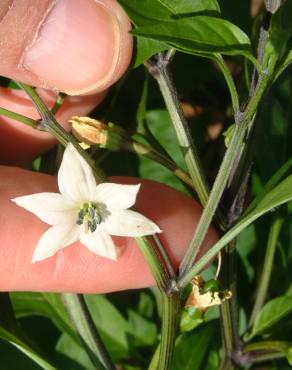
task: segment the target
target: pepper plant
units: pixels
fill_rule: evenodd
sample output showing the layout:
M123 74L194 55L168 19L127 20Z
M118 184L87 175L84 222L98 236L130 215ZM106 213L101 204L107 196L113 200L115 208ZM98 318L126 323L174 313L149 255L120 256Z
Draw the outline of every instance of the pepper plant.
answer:
M132 233L151 270L156 282L156 287L131 292L95 295L44 293L2 293L0 299L0 351L9 351L7 363L27 362L26 369L95 369L224 370L245 368L288 369L292 364L291 204L292 196L291 106L292 88L291 72L292 56L292 0L267 0L253 17L249 14L249 2L206 0L118 0L132 20L136 49L131 69L110 93L104 105L89 118L72 117L72 133L66 132L56 120L55 114L63 102L62 94L51 112L32 87L18 84L31 98L41 117L37 121L0 107L0 114L49 133L59 141L59 152L68 145L79 159L89 165L97 183L107 182L106 175L131 175L160 181L187 194L201 204L202 212L186 252L178 267L174 265L157 234L149 237ZM86 204L79 225L86 219L92 232L104 221L96 217L97 205ZM34 343L35 327L40 315L42 327L51 329L54 343ZM50 168L50 173L57 173L56 149L51 156L43 156L36 171ZM217 240L202 254L201 247L210 227L216 229ZM6 342L17 348L22 354L13 352ZM184 234L184 224L175 226ZM155 225L149 223L153 230L160 231Z

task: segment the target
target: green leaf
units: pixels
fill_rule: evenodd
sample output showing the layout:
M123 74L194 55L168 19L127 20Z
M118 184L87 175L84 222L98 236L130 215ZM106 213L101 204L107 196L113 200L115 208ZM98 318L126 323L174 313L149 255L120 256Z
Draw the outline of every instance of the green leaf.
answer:
M30 370L40 370L40 367L23 353L9 343L0 339L0 351L1 365L1 369L17 370L21 369Z
M142 64L154 55L158 53L169 49L170 47L167 43L160 41L149 39L148 39L141 37L137 37L137 49L133 66L135 68L141 65Z
M8 342L22 352L28 357L36 363L42 368L46 370L55 370L57 369L44 359L35 351L29 346L21 340L15 335L6 330L2 327L0 327L0 338Z
M194 16L173 21L163 22L157 22L141 27L132 31L133 34L152 39L165 42L181 51L189 53L208 53L219 52L227 54L240 54L249 53L250 49L250 41L247 35L235 25L225 20L217 18L205 16Z
M133 0L129 1L125 0L118 0L123 7L134 24L139 27L144 25L167 20L170 20L172 15L171 11L157 0ZM133 65L134 69L135 68L142 64L151 57L159 52L169 49L169 46L165 43L160 41L147 39L138 37L136 47L136 53Z
M41 315L46 317L50 319L56 326L60 331L68 333L73 339L79 342L76 334L66 310L62 300L60 294L48 293L39 293L21 292L19 293L12 293L11 297L14 309L16 314L18 318L34 315Z
M190 333L185 333L178 337L176 344L174 359L172 367L173 370L198 370L201 368L205 355L207 352L209 344L212 340L212 335L213 331L211 326L207 326L201 327Z
M129 348L127 336L128 324L126 320L120 313L116 308L105 296L101 295L87 295L86 299L90 312L95 323L106 346L115 360L126 356Z
M275 62L281 57L287 46L287 42L288 42L292 35L292 16L291 18L292 10L292 1L288 0L278 9L276 13L272 16L269 29L268 36L265 49L265 57L263 63L263 68L269 68L270 64Z
M138 314L134 311L129 309L128 311L129 321L128 319L129 324L128 333L130 333L134 340L134 346L152 346L157 339L157 329L155 324L147 320Z
M116 361L126 358L128 355L129 349L128 338L127 338L129 327L126 320L106 297L102 295L86 295L86 301L92 317L102 339L112 358ZM82 365L86 369L90 369L92 365L84 349L75 341L65 333L60 338L56 347L59 352Z
M182 311L181 319L180 324L180 328L181 332L186 332L190 331L194 329L204 322L202 313L198 308L194 307L185 307Z
M281 32L284 37L284 32L286 32L285 38L289 38L292 34L292 16L291 18L292 10L292 4L291 0L287 0L277 11L272 17L269 30L270 33Z
M292 366L292 347L290 348L289 348L286 354L287 359L290 365Z
M64 333L60 336L56 346L56 351L64 355L75 362L76 362L81 365L83 369L91 369L92 367L92 363L83 347L73 340L68 334Z
M220 13L220 8L218 3L217 0L164 0L160 0L158 1L167 7L167 8L175 14L181 14L192 13L208 11L212 11Z
M252 338L255 336L264 332L292 312L292 296L282 296L274 299L265 304L264 306L257 316L250 335L249 334L248 339Z
M153 297L148 294L145 292L141 292L139 299L138 310L139 314L147 318L151 318L155 309L155 303Z
M282 166L278 169L265 185L258 195L257 195L249 206L245 213L249 213L274 187L278 184L287 173L287 172L291 171L292 165L292 158L291 158Z
M146 117L147 125L151 131L152 135L156 138L171 155L173 159L179 166L184 167L184 161L182 157L181 152L177 150L178 146L177 141L174 140L175 134L168 112L165 110L153 110L147 112ZM185 191L184 187L172 172L153 161L144 157L140 157L139 173L141 177L158 181L169 185L181 191Z
M160 2L156 0L130 0L132 1L124 0L118 0L119 2L125 10L132 21L136 26L144 25L148 23L153 23L153 21L163 21L170 20L172 16L172 12L165 6Z

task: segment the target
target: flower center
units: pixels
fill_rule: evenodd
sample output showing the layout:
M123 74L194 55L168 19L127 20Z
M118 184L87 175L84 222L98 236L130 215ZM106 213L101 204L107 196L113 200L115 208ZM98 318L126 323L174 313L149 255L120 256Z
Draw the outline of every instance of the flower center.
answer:
M97 225L101 223L103 219L101 213L102 213L97 204L93 204L89 202L88 203L84 203L81 207L78 213L78 217L76 223L76 224L81 225L83 224L85 228L86 233L95 231L97 227Z

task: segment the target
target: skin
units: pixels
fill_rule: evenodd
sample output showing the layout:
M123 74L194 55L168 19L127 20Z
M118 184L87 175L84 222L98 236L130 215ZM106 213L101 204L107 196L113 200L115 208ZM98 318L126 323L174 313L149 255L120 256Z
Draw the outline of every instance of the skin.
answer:
M53 104L56 94L53 90L60 90L70 94L57 116L58 121L68 130L67 120L73 115L86 115L100 102L106 93L106 89L115 83L127 69L132 55L132 40L128 32L130 25L128 18L115 0L58 0L1 0L0 5L0 38L3 42L0 49L0 75L18 80L38 87L41 95L49 107ZM0 291L26 290L31 291L109 292L113 291L151 286L154 282L148 267L134 240L130 238L114 238L121 254L117 262L111 261L95 255L78 243L66 248L53 257L39 263L31 264L32 253L41 235L49 227L35 216L12 203L10 199L18 196L47 191L57 191L56 178L44 174L34 173L14 166L28 162L54 145L56 141L47 134L36 131L19 123L0 116L0 199L1 219L0 236ZM143 183L136 204L137 209L158 224L163 231L160 237L176 267L183 255L192 236L201 213L201 207L189 197L166 186L155 182L131 178L112 178L113 181L123 183ZM34 118L38 117L37 113L29 100L22 91L12 91L1 87L0 92L0 106ZM83 13L86 27L70 27L64 31L61 27L64 22L56 17L54 11L58 14L65 14L67 22L79 23L78 14ZM214 243L217 237L215 231L211 228L201 249L201 254ZM65 42L54 42L64 32ZM34 47L41 49L38 55ZM56 59L56 55L61 55L61 60ZM41 60L45 56L46 64ZM80 77L81 70L85 78ZM41 46L36 43L44 41ZM52 34L57 29L57 35Z

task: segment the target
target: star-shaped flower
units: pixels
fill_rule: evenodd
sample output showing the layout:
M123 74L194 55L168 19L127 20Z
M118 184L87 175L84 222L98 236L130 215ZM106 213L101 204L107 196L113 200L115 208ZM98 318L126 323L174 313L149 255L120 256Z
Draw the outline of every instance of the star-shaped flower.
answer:
M77 151L72 144L68 144L66 148L58 174L58 184L60 193L38 193L26 196L18 197L12 200L18 205L33 213L43 221L51 226L41 237L33 255L32 262L40 261L54 255L58 251L79 240L91 251L101 256L115 260L117 256L117 250L110 235L129 237L139 237L162 232L157 225L141 214L128 209L134 205L140 185L124 185L113 183L104 183L97 185L91 168L81 155Z

